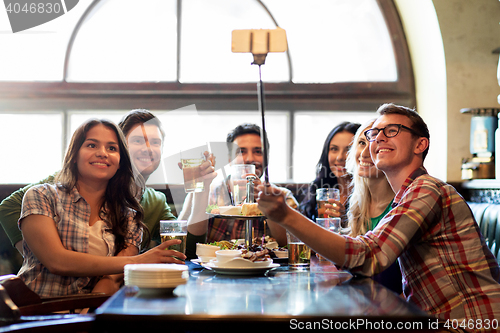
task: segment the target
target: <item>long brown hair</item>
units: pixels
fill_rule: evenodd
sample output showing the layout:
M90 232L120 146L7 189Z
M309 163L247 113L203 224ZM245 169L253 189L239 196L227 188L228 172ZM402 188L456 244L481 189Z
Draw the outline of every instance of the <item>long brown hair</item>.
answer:
M309 185L305 195L299 206L299 211L303 214L310 218L316 217L317 211L316 190L320 188L338 188L342 191L343 189L339 188L338 182L337 178L331 169L328 160L330 145L330 143L334 136L342 132L346 132L350 133L354 136L360 125L359 123L353 123L345 121L339 124L332 129L327 136L324 142L321 155L316 167L316 177Z
M150 240L150 234L148 229L142 221L144 216L144 211L138 200L141 196L144 185L144 181L138 172L135 173L136 177L134 177L134 168L129 155L124 135L117 125L108 120L102 119L89 119L75 130L67 150L63 164L63 168L57 175L55 180L65 191L69 192L76 186L79 173L75 162L79 151L85 140L88 131L97 125L101 124L107 128L113 130L117 136L120 155L120 159L119 168L113 177L109 180L100 210L105 209L106 213L106 219L110 226L115 237L115 255L126 248L125 240L127 235L127 218L130 208L135 212L134 221L141 227L146 234L146 239Z

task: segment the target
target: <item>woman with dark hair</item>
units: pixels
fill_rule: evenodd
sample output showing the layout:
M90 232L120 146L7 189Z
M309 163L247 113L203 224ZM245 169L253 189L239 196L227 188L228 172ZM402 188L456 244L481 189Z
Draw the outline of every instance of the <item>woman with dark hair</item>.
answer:
M340 200L338 209L334 212L336 217L345 217L345 205L349 196L349 186L351 181L351 177L347 172L345 166L348 151L352 143L353 138L357 130L361 125L357 123L342 122L331 130L324 143L321 156L317 164L316 171L316 178L310 185L306 194L299 207L299 211L310 219L314 220L317 216L316 190L320 188L338 188L340 191Z
M65 157L62 170L58 173L54 185L46 184L34 186L28 190L23 200L21 217L18 223L23 235L24 262L18 274L31 289L41 296L54 296L101 291L110 293L115 292L125 265L133 263L160 263L165 262L184 263L174 257L185 259L184 254L165 248L180 241L168 241L151 250L139 255L139 251L143 232L149 233L142 222L143 210L137 199L142 195L142 178L137 185L122 131L110 121L91 119L80 126L74 133Z
M130 159L138 177L142 177L145 183L152 173L158 168L162 155L162 149L164 144L165 134L160 120L151 112L145 109L134 109L127 113L118 124L127 142ZM159 221L176 219L170 208L164 193L146 186L143 190L140 202L144 212L142 221L147 227L151 235L151 243L143 236L142 248L154 247L160 243ZM14 192L0 203L0 221L13 246L17 248L23 254L22 243L23 238L17 223L21 214L21 206L24 195L32 186L47 183L54 184L55 175L52 175L35 184L30 184ZM190 209L190 213L185 217L191 222L201 221L206 218L205 210L208 202L208 194L202 191L195 196L195 203L196 209ZM188 243L194 244L194 248L197 242L204 242L203 236L193 236L205 233L199 230L201 223L188 223ZM207 188L216 174L210 156L206 160L201 167ZM192 249L192 245L187 248ZM191 253L191 257L196 255Z

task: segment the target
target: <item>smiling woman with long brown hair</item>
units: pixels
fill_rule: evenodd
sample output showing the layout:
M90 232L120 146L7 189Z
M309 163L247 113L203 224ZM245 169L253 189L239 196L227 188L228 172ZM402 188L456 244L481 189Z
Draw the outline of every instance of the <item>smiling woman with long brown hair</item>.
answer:
M141 193L142 179L135 179L124 137L119 128L110 121L91 119L83 124L75 131L65 157L63 168L57 177L54 185L44 184L33 187L25 194L19 226L23 233L24 262L19 275L29 287L41 296L51 296L100 291L110 293L117 290L120 280L120 275L125 265L131 263L183 262L173 257L185 258L184 254L171 250L164 250L170 245L177 243L177 240L166 242L138 256L143 232L147 230L142 222L143 211L138 201Z
M331 129L324 143L321 156L316 166L316 177L309 186L306 194L299 206L299 211L306 216L314 220L317 216L316 190L320 188L338 188L340 192L340 202L336 202L339 206L335 216L345 217L345 205L349 196L349 188L351 180L351 176L347 172L345 166L348 151L351 146L353 138L360 125L359 123L343 122Z

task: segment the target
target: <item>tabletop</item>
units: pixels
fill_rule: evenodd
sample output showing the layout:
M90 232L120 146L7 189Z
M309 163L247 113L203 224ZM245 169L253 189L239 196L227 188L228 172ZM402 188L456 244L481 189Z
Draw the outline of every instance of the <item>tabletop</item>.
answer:
M258 275L240 276L220 275L188 261L190 276L187 284L179 286L171 293L144 294L137 287L131 286L124 287L96 310L96 326L103 331L168 328L173 331L190 331L195 332L240 328L275 329L279 331L310 328L323 329L361 329L365 331L385 329L406 328L421 332L429 328L433 320L430 316L391 291L369 278L354 278L349 272L339 271L333 264L314 261L309 270L297 271L282 266Z

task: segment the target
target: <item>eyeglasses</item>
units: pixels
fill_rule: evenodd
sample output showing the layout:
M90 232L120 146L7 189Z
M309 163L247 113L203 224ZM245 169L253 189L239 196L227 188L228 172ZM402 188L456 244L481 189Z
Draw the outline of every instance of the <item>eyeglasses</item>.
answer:
M400 133L401 129L402 128L403 128L418 136L420 136L421 135L414 130L408 127L401 124L390 124L383 128L373 128L365 131L364 134L366 138L369 142L373 142L376 138L378 134L379 134L381 130L387 138L391 138L396 136Z

